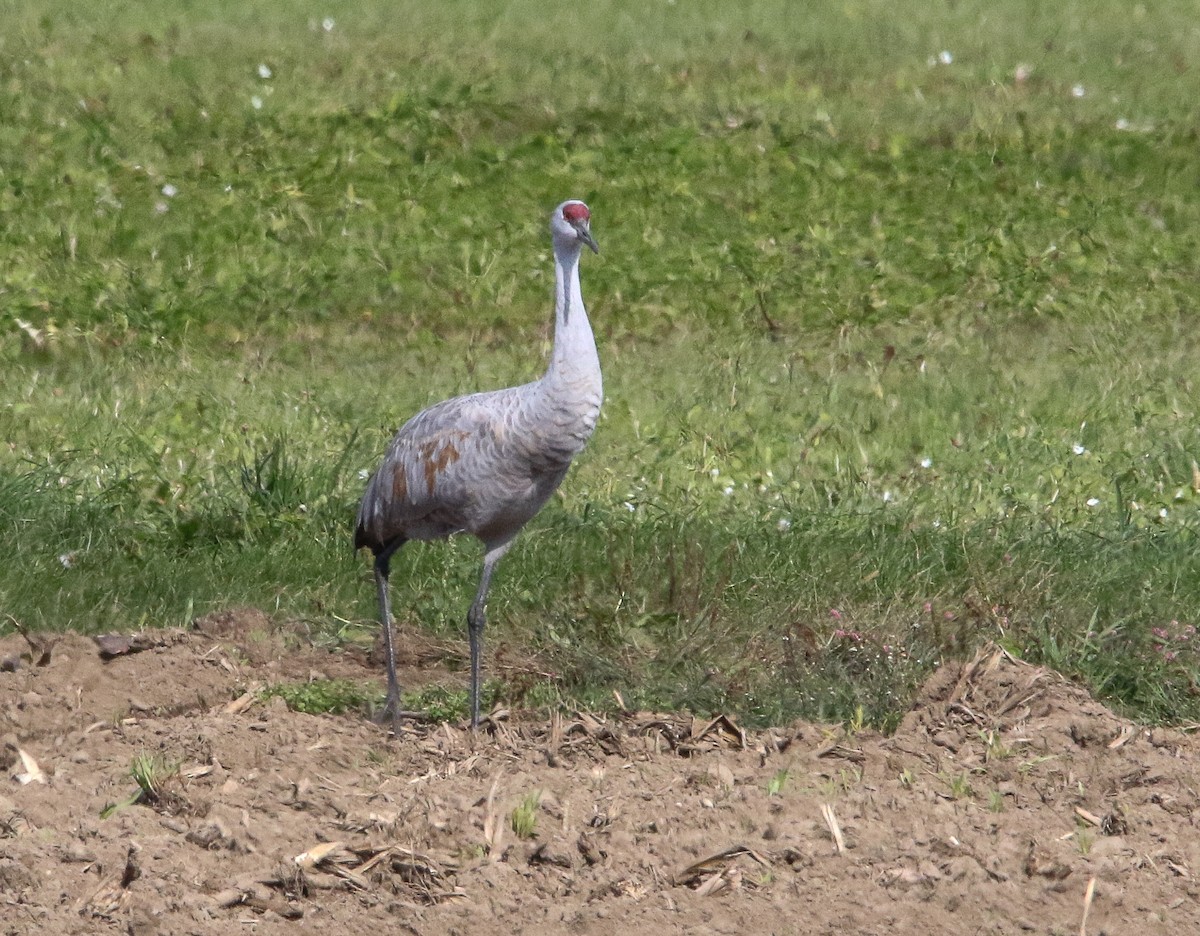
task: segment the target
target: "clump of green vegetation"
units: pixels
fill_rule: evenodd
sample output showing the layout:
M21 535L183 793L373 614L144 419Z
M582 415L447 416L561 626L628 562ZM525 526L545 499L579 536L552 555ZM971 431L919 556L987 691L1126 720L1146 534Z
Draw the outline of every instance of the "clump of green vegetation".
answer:
M382 704L383 695L377 686L343 679L315 680L302 683L279 683L266 687L261 694L263 698L279 697L285 701L290 709L307 714L342 714L348 711L366 711Z
M430 685L403 695L403 706L407 709L420 712L432 722L457 722L469 718L469 691L465 688L454 688L438 685ZM489 698L486 683L481 692L483 699ZM481 699L481 704L486 710L486 706Z
M947 785L950 796L954 799L970 798L974 796L974 790L968 774L964 772L944 779Z
M130 774L138 785L142 799L153 802L161 798L168 782L178 778L180 766L178 762L169 761L162 756L144 752L135 756L131 764Z
M301 683L279 683L264 688L261 693L262 698L278 697L283 699L292 710L308 714L342 714L348 712L372 713L382 706L385 694L377 684L343 679L313 680ZM424 718L434 722L452 722L464 720L469 714L469 698L467 689L430 685L402 694L402 707L409 711L420 712ZM484 686L483 698L488 700L498 689L493 682Z
M123 808L140 803L165 811L172 812L186 806L186 800L177 788L181 787L180 763L158 754L142 752L134 756L129 771L138 788L126 799L106 806L100 813L101 819L107 819Z
M514 808L510 816L510 825L515 835L520 839L525 840L531 839L536 836L537 817L541 796L540 792L535 792L524 797L520 804Z

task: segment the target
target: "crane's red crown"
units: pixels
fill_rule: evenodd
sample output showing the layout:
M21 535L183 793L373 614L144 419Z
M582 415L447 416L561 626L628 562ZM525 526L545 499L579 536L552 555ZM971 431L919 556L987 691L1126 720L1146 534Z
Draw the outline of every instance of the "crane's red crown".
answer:
M590 213L586 205L580 202L571 202L564 206L562 210L563 218L572 223L577 223L590 220Z

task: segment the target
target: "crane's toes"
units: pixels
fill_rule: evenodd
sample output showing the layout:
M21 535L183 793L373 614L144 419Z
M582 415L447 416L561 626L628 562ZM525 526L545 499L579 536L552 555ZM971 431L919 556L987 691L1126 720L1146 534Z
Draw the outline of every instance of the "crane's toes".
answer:
M388 700L382 708L369 713L370 720L382 726L390 726L394 734L398 739L402 734L402 721L423 721L427 717L421 712L404 710L399 707L398 700Z
M499 728L500 722L510 720L510 710L501 706L497 706L487 713L482 715L476 714L464 724L472 733L489 732L495 734Z

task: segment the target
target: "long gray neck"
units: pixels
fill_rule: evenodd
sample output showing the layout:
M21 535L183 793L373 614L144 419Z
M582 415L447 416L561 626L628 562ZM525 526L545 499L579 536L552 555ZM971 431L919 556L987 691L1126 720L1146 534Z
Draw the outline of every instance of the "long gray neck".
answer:
M581 380L599 380L600 367L593 334L581 296L579 274L580 245L560 246L556 244L554 249L555 261L555 302L556 316L553 349L546 377L547 381L563 381L575 383Z

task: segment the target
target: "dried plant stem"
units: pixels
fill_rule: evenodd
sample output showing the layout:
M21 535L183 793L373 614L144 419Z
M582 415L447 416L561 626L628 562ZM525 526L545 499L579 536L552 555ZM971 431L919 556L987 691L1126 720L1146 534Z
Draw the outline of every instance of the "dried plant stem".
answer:
M821 804L821 813L829 829L839 854L844 853L846 847L844 837L839 823L831 805L829 804Z
M1091 908L1095 893L1096 881L1096 877L1092 876L1089 880L1085 891L1083 912L1079 932L1079 936L1086 936L1086 925L1088 916Z

